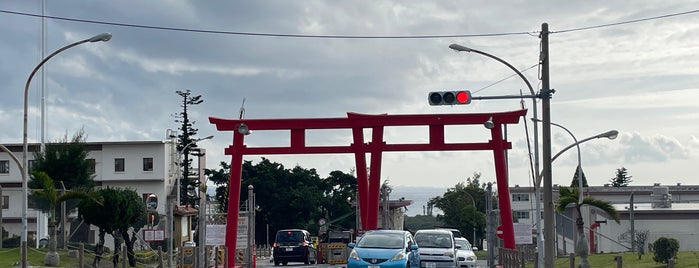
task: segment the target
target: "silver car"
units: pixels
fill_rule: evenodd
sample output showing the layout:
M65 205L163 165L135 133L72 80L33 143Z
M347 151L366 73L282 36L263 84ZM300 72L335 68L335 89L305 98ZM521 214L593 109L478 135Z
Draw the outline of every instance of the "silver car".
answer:
M415 234L414 239L420 249L419 252L421 268L453 268L457 267L456 248L454 237L452 232L442 229L430 229L428 230L418 230Z
M469 241L465 238L460 238L456 237L455 241L457 248L457 260L459 267L464 268L476 268L477 258Z

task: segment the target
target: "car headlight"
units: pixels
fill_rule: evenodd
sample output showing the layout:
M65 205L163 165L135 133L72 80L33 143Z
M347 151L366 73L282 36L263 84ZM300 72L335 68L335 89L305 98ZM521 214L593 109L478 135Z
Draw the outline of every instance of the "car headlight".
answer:
M447 256L451 258L454 257L454 253L452 252L446 252L445 251L444 256Z
M478 259L474 256L473 257L469 257L468 256L467 261L475 261Z
M349 255L349 258L357 260L360 260L361 259L357 252L353 249Z
M394 255L390 260L393 261L401 260L405 259L406 256L405 253L406 252L400 251Z

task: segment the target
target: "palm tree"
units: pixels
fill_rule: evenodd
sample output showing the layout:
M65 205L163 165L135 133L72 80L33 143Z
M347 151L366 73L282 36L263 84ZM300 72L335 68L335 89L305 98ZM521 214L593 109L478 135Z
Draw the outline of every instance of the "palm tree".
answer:
M579 202L580 193L578 187L559 187L559 197L558 204L556 208L557 212L564 212L569 205L574 205L577 213L576 225L578 234L578 240L575 249L576 253L580 258L580 263L579 267L584 268L589 268L590 266L588 260L588 243L584 231L584 224L581 212L581 206L586 205L598 209L604 212L618 223L619 223L619 216L616 210L609 202L591 197L587 197L583 198L582 202Z
M99 198L90 191L79 187L74 188L70 191L59 194L52 179L45 172L36 170L32 172L33 179L41 186L41 189L33 190L32 194L44 200L48 203L49 207L48 211L50 216L49 219L49 230L50 234L49 245L49 250L45 257L44 264L48 266L59 266L60 262L59 256L56 249L56 206L62 202L72 199L93 199L100 204Z

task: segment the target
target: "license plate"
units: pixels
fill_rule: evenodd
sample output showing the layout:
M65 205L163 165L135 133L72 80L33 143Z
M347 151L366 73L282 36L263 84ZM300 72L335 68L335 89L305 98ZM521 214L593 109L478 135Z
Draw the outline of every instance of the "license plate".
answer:
M437 264L433 262L426 262L425 265L426 268L436 268L437 266Z
M381 266L372 265L370 265L366 268L378 268Z
M293 251L293 248L286 248L285 251Z

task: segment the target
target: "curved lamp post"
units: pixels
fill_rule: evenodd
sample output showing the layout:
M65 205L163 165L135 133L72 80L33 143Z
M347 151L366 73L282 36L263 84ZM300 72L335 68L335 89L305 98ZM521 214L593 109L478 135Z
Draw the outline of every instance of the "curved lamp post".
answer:
M524 81L532 96L535 96L536 94L529 80L516 68L507 62L500 58L491 54L475 49L456 44L452 44L448 47L456 51L471 52L479 54L496 60L505 65L513 71ZM537 250L539 257L539 267L543 267L544 247L542 238L541 221L540 217L537 217ZM539 168L538 143L538 129L535 123L533 128L534 144L534 172L538 172ZM540 200L539 195L540 197L540 179L535 184L535 195L537 200ZM536 99L532 99L534 103L532 107L533 113L533 118L537 119L537 110ZM540 202L537 202L537 214L540 215L541 210L541 206ZM534 174L534 178L538 179L541 176L538 174ZM485 126L488 128L489 124Z
M110 33L102 33L87 39L86 39L70 44L59 49L54 52L37 64L29 76L25 85L24 92L24 106L23 129L23 167L27 167L28 165L27 155L28 151L27 132L28 104L28 93L30 84L32 79L38 70L50 59L60 53L68 49L81 44L90 42L109 41L112 36ZM22 173L23 206L22 209L22 224L21 249L21 264L22 268L27 268L27 206L28 186L27 184L29 175L28 174L28 169L24 169Z
M581 155L580 144L593 139L604 138L615 139L618 135L618 131L612 130L578 141L574 134L569 130L560 124L549 122L549 123L562 129L568 133L573 139L574 143L566 147L560 151L554 156L552 157L551 162L552 162L563 153L574 146L577 148L577 175L579 195L578 200L578 207L583 203L583 185L582 178ZM581 267L589 267L589 263L584 264L582 262L587 260L587 243L585 235L579 227L578 239L576 247L581 260ZM578 215L580 221L582 219L582 215ZM537 119L532 119L535 121L542 121Z

